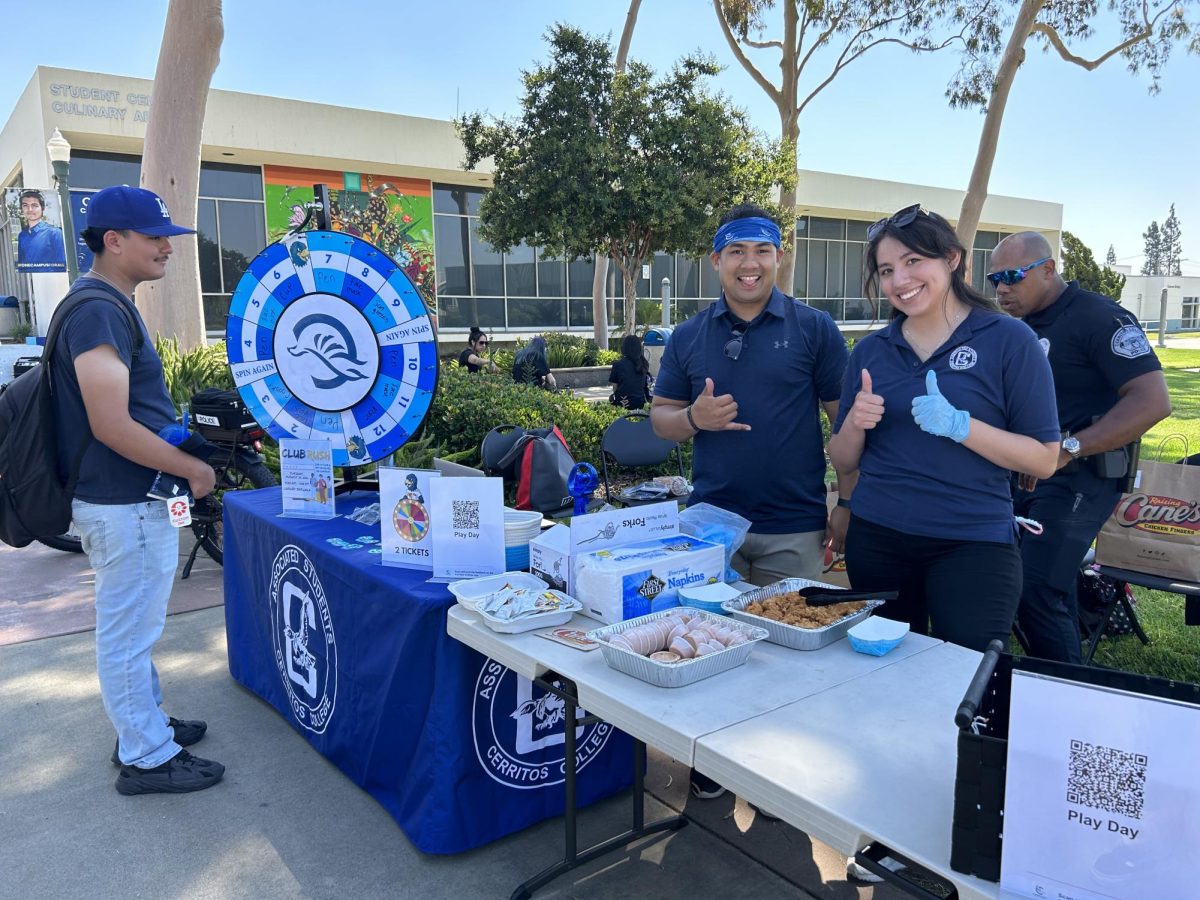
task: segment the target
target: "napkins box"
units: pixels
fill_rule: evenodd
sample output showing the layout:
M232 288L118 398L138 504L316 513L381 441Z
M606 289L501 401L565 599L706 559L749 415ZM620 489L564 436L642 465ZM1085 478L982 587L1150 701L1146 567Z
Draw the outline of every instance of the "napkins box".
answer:
M538 576L548 583L549 587L574 597L573 588L571 546L571 531L566 525L556 524L529 542L529 569L532 574Z
M724 546L685 535L673 535L650 539L579 555L574 560L572 589L566 592L583 604L582 613L609 625L680 605L678 590L685 587L721 581L724 571Z

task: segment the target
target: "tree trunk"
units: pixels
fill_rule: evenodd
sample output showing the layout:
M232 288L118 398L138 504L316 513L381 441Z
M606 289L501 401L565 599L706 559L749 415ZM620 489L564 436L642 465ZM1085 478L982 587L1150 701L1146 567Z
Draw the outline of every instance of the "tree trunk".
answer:
M608 349L608 332L607 299L605 293L607 278L608 256L598 252L595 256L595 266L592 291L594 330L594 341L599 349ZM629 48L642 0L631 0L619 45L615 63L615 71L618 75L624 71L627 60Z
M967 252L968 280L972 261L974 241L986 197L1006 105L1015 76L1024 58L1024 46L1032 31L1037 16L1046 0L1024 0L1019 10L1007 45L999 63L977 150L977 154L961 209L956 233Z
M623 335L630 335L635 333L637 324L637 281L640 274L641 260L630 260L630 265L622 270L624 285L624 322Z
M189 227L196 222L202 126L211 78L218 63L223 34L222 0L170 0L153 89L153 95L143 154L141 185L163 197L175 222ZM139 306L150 334L177 337L183 349L203 345L205 337L196 236L182 236L172 239L174 252L163 279L144 283L137 291Z
M798 11L796 2L785 2L783 6L784 20L784 32L780 64L781 72L780 91L776 101L781 123L781 140L794 151L798 148L799 124L799 72L797 68L798 54ZM788 247L777 271L776 286L787 295L792 296L794 289L795 251L795 227L798 190L796 174L792 172L793 178L790 186L785 186L781 189L780 204L785 211L785 221L781 223L783 243Z

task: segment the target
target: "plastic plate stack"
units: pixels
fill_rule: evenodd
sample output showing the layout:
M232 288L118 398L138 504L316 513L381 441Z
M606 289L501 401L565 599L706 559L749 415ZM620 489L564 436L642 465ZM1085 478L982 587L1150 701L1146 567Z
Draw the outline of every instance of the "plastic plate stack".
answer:
M526 570L529 566L529 542L539 534L541 529L542 515L540 511L518 510L506 507L504 511L506 569L510 571Z
M589 631L588 636L599 643L602 655L609 666L651 684L669 688L682 687L744 664L755 643L768 637L765 629L696 610L688 610L689 614L710 622L741 631L747 641L704 656L673 663L659 662L610 644L608 638L642 624L680 612L676 609L636 618Z

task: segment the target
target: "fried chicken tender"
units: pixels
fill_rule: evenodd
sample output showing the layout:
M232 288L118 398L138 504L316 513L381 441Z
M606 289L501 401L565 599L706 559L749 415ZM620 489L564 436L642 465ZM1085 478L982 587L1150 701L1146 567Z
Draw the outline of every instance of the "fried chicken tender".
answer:
M744 612L801 628L808 628L812 629L825 627L863 609L867 605L865 601L849 601L813 607L809 607L805 598L798 592L793 591L752 602L745 608Z

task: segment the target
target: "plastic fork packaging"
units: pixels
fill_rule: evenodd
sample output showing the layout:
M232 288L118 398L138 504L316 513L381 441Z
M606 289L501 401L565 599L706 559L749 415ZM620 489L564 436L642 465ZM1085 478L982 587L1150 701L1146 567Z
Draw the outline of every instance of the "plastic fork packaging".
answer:
M685 535L671 535L583 554L576 558L572 595L583 604L582 613L609 624L679 606L678 589L721 581L724 570L724 546Z

